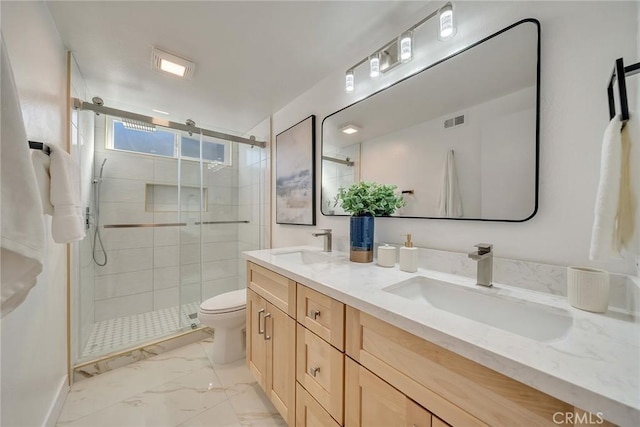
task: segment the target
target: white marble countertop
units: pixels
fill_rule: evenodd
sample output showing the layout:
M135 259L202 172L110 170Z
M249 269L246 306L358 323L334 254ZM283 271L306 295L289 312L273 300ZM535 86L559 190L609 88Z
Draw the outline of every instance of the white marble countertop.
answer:
M383 268L374 263L364 264L348 262L348 254L334 252L329 254L336 262L305 265L280 259L277 254L302 250L320 252L316 247L290 247L284 248L243 252L246 259L284 275L300 283L398 327L582 409L595 413L602 413L602 417L619 425L640 426L640 322L631 316L611 311L604 314L589 313L570 307L566 298L499 284L481 291L500 297L516 298L566 310L573 319L573 324L566 335L556 341L540 342L406 299L381 290L386 287L419 275L478 289L473 279L424 269L412 274L400 271L397 265L393 268Z

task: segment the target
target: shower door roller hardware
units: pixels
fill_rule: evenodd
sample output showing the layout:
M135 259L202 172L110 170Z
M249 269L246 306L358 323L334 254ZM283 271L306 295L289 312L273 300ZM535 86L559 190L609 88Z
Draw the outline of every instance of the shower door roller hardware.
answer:
M270 317L271 317L271 313L268 313L264 314L264 339L266 340L270 340L271 338L272 337L268 335L266 330L267 324L266 319Z
M320 368L318 367L311 367L309 371L312 376L315 377L316 377L317 373L320 372Z
M258 334L264 334L265 330L261 327L261 313L262 315L265 311L265 309L260 309L258 312Z
M310 317L315 320L316 318L320 316L321 312L318 310L311 310L309 316Z

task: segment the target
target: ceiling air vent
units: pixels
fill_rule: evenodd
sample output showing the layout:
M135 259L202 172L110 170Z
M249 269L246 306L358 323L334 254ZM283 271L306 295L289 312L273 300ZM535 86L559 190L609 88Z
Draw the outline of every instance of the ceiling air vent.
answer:
M449 128L460 125L464 124L465 120L465 115L461 115L456 117L448 119L444 121L444 128Z
M184 78L190 79L193 75L195 68L195 63L157 48L153 48L152 53L152 69L165 72Z

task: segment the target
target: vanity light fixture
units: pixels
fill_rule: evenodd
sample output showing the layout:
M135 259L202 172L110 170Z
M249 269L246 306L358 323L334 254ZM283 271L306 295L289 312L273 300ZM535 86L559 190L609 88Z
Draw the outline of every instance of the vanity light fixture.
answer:
M439 41L446 40L452 37L456 34L457 30L455 23L454 17L453 8L451 3L446 3L438 12L439 29L438 36Z
M362 128L352 123L347 123L339 128L340 131L348 135L354 134L358 132L358 131Z
M361 60L347 70L345 77L345 91L352 94L355 90L354 70L363 64L368 62L370 78L375 79L380 77L392 69L401 64L412 60L415 46L414 31L432 18L437 16L439 21L438 30L438 40L446 40L451 38L457 33L452 4L449 2L439 9L433 12L395 38L376 50L370 55Z
M399 41L399 55L401 62L405 63L411 60L413 55L412 49L413 39L413 30L408 30L400 36Z
M354 78L354 71L355 70L351 69L346 72L345 81L345 91L348 93L352 93L354 90L355 85Z
M154 47L152 50L152 67L153 69L165 72L184 78L192 78L195 68L195 63Z
M376 52L369 57L370 72L370 76L373 80L374 79L378 78L380 75L380 53Z

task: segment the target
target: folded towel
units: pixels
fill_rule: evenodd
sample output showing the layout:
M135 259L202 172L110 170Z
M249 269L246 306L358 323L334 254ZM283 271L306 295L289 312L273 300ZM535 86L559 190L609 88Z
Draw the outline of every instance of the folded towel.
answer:
M439 200L438 215L442 217L453 218L457 218L462 217L463 213L461 197L458 184L453 150L449 150L446 155L445 162L443 169L442 186Z
M633 211L631 197L629 177L629 163L630 137L629 124L622 130L622 123L618 115L611 120L604 133L601 158L600 179L596 199L594 221L592 232L590 252L589 256L591 260L601 260L613 257L620 257L622 249L630 242L633 229Z
M50 164L50 156L41 150L30 150L32 151L31 155L41 199L44 214L53 215L54 209L50 201L50 174L49 170Z
M45 241L41 202L27 139L12 71L3 41L0 41L1 101L2 126L0 133L1 182L0 189L1 196L0 255L0 294L1 298L0 311L2 318L14 310L26 297L31 288L36 284L37 277L43 269L44 247Z
M50 168L51 183L50 190L50 199L54 209L52 223L52 235L55 243L66 243L83 239L85 235L85 230L80 199L80 175L78 163L66 151L53 146L50 155L51 159Z

